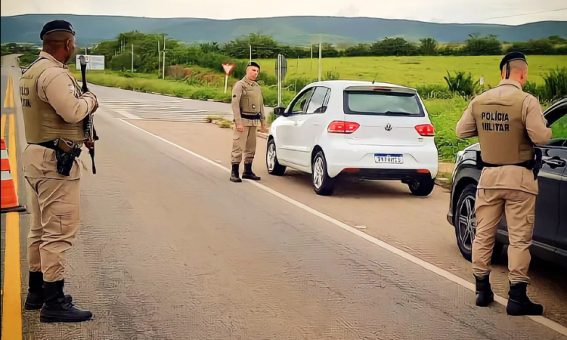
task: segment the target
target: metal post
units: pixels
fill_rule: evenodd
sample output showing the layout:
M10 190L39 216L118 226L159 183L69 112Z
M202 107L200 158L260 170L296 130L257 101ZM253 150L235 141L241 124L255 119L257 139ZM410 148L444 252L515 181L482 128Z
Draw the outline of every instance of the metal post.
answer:
M321 61L322 63L322 46L320 41L319 46L319 56L318 73L318 81L321 81L322 66Z
M158 79L161 69L161 64L160 47L160 42L158 38L157 43L157 48L158 70Z
M277 59L277 87L278 91L277 98L278 102L277 106L281 108L282 98L281 100L282 94L282 69L283 59L281 54L278 54Z
M228 78L228 74L225 74L224 90L224 94L225 93L227 92Z
M253 61L252 60L252 51L251 44L249 44L249 62Z
M163 52L163 66L162 75L162 79L165 79L165 75L166 57L166 44L165 33L164 35Z
M134 67L133 69L134 63L134 46L132 43L131 61L131 70L132 74L134 71Z

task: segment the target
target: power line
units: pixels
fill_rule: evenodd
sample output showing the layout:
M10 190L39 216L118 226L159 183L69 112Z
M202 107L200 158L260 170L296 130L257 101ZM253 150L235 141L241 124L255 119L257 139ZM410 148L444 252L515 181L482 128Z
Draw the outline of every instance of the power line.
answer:
M558 9L548 10L544 11L532 12L529 13L519 14L504 16L495 17L485 18L485 20L496 19L506 18L522 16L537 14L539 14L551 12L555 12L567 10L567 8L560 8Z

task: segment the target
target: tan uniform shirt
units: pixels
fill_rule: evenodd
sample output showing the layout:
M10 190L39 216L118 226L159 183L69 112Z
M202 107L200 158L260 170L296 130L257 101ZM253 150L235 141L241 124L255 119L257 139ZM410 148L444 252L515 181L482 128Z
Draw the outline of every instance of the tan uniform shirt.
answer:
M241 123L245 126L258 126L262 123L265 124L266 118L264 108L263 97L259 104L259 112L261 117L259 120L255 119L253 120L242 118L241 113L241 98L246 87L251 88L255 91L259 91L261 92L260 87L257 82L248 79L245 77L234 85L232 92L232 96L231 103L235 123L237 124Z
M57 67L51 67L44 71L38 79L37 88L39 98L45 102L50 104L61 117L68 123L76 123L82 120L98 106L96 97L90 92L81 94L80 87L74 77L69 71L67 66L57 60L47 52L42 51L39 56L49 60L54 63Z
M483 168L480 182L477 188L488 189L511 189L520 190L535 194L538 192L537 181L534 180L532 171L522 167L514 166L501 166ZM537 99L531 95L528 95L522 105L522 119L525 125L528 136L534 144L544 144L548 142L551 137L551 129L546 127L546 121L542 113L541 107ZM463 114L456 127L456 133L458 138L466 138L478 136L477 125L472 113L473 102L478 98L474 98L469 105ZM511 91L516 91L522 87L517 81L511 80L501 80L498 87L490 90L492 95L496 97L502 97Z

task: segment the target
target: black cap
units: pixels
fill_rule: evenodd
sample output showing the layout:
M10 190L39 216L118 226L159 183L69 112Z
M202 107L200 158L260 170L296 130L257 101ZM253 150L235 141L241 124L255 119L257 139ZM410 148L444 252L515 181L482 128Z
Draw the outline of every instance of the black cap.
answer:
M40 34L40 39L43 40L43 37L47 34L58 31L63 31L71 33L75 36L75 31L73 30L73 26L68 22L64 20L55 20L49 22L44 25L42 30Z
M247 67L251 66L258 67L256 68L260 69L260 65L257 63L253 61L251 63L250 61L247 65Z
M500 63L500 70L502 71L504 66L508 63L515 60L523 60L527 65L527 61L525 55L521 52L510 52L504 56Z

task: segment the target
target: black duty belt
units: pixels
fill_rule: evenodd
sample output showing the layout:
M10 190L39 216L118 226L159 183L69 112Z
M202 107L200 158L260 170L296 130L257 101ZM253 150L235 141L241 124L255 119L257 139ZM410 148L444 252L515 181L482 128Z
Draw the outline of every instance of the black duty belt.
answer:
M37 145L57 151L69 152L73 149L79 148L78 149L77 151L79 155L81 151L79 145L73 143L72 145L67 144L67 143L62 140L59 139L48 141L47 142L37 143L30 143L33 144ZM66 145L61 146L62 143L65 143Z
M39 145L50 149L57 150L58 150L58 148L56 144L56 140L51 140L53 141L49 141L40 143L36 143L36 145Z
M251 113L241 112L241 117L245 119L254 120L261 119L261 114L259 113Z
M535 162L533 161L535 160L530 160L519 163L511 164L494 164L483 162L483 165L486 167L497 167L511 165L516 166L520 166L525 168L529 170L533 170Z

